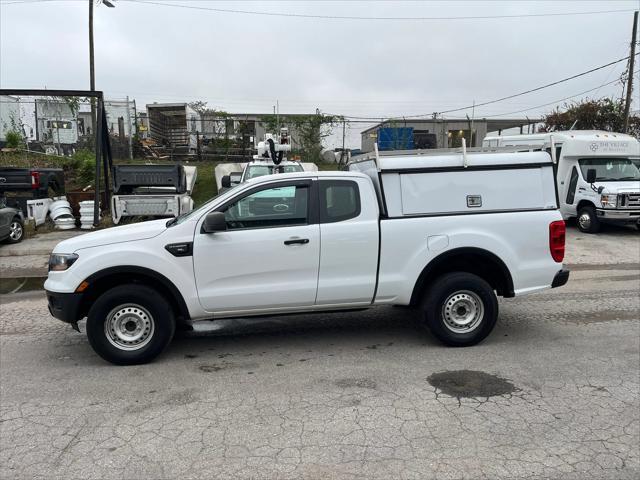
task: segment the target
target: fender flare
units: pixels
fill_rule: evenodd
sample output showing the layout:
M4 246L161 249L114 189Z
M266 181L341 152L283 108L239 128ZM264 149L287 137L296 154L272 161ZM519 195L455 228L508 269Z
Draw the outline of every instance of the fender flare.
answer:
M424 267L417 279L412 292L411 299L411 305L416 304L430 276L451 259L460 256L472 256L479 257L498 267L501 277L505 281L503 297L515 297L513 279L511 274L505 263L495 254L487 250L475 247L460 247L444 252L433 259Z
M189 319L190 316L188 308L181 293L172 281L157 271L144 267L129 265L124 265L120 266L110 267L97 271L84 280L89 284L89 288L97 282L106 277L117 275L134 275L150 278L166 289L171 295L177 313L185 319Z

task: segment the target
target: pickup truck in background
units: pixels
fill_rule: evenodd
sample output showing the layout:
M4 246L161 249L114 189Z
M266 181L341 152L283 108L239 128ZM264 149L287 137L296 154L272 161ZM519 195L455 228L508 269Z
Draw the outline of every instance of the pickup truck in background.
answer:
M6 205L21 209L24 215L27 215L27 200L41 199L64 195L65 189L64 173L62 169L58 168L34 168L4 167L0 169L0 197L6 196Z
M169 345L177 324L198 328L224 318L301 313L318 313L392 305L409 306L439 340L450 346L471 346L488 337L498 318L497 296L514 297L566 284L570 272L563 268L565 228L557 203L552 160L546 152L504 153L435 153L415 151L365 155L353 160L347 172L304 172L261 176L231 188L194 211L169 221L160 220L94 232L58 243L51 255L46 289L51 315L78 328L77 321L87 317L86 330L90 344L101 357L118 365L150 362Z
M190 212L193 208L193 201L191 196L197 177L197 168L193 166L184 166L180 164L168 165L146 165L114 165L112 171L114 190L111 207L113 223L118 224L124 217L141 216L164 217L175 217Z
M60 195L65 193L65 186L63 169L57 168L32 168L4 167L0 169L0 193L12 191L13 192L21 191L28 192L32 195L32 198L46 198L50 196Z

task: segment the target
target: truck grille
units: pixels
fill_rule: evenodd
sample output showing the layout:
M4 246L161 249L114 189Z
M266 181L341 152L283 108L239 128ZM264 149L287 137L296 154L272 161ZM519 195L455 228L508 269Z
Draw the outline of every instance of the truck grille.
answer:
M620 207L625 208L640 208L640 193L630 193L626 194L620 194Z

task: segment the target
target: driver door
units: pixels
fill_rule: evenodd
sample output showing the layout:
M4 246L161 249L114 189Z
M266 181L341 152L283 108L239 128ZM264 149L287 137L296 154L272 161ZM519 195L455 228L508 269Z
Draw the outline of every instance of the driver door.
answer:
M320 235L317 217L317 202L313 201L312 186L316 195L312 180L294 180L280 183L258 186L236 197L217 210L225 212L227 230L210 234L201 232L202 218L196 228L193 257L195 277L200 302L205 311L221 314L268 310L275 311L314 305L316 296L320 254Z

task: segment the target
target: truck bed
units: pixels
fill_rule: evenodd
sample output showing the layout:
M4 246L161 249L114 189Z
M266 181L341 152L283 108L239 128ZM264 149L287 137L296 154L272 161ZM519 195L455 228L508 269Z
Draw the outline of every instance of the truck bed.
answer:
M119 194L123 193L125 194L132 193L135 188L142 187L171 187L173 192L179 194L187 192L187 181L183 165L117 165L113 167L113 175L114 193Z

